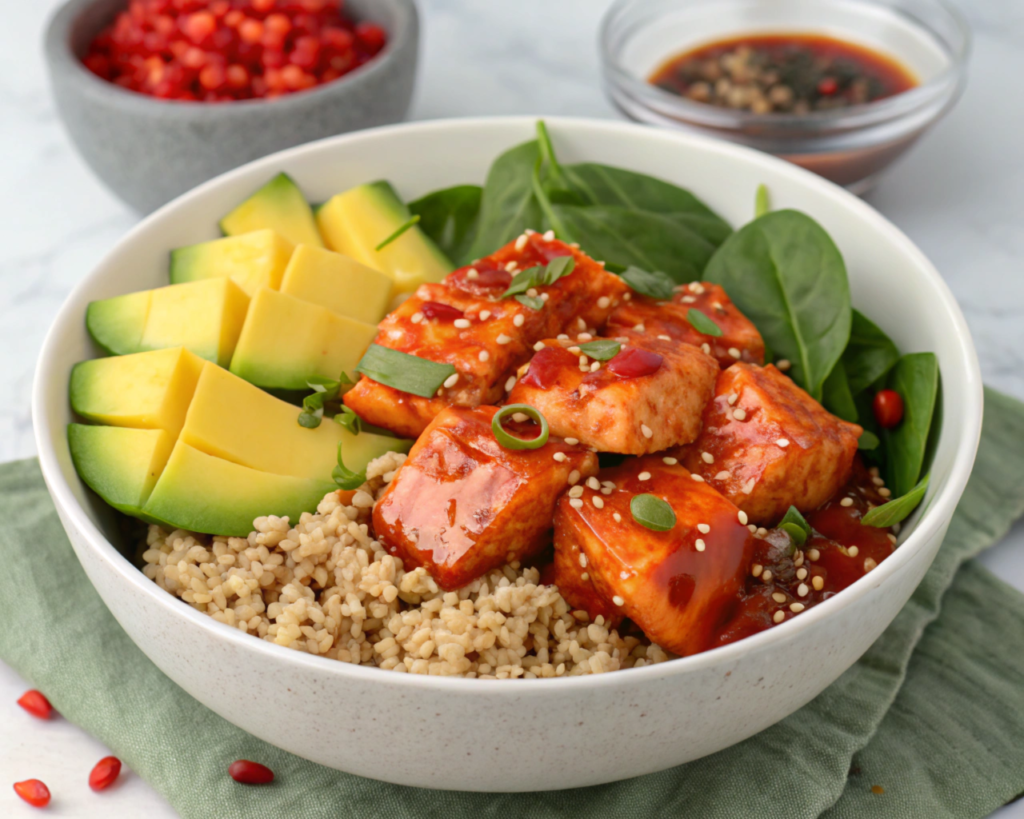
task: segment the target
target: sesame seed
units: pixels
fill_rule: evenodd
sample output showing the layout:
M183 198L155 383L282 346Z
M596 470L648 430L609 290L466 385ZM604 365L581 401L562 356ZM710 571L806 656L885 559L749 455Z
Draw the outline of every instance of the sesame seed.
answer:
M771 570L765 569L762 573L761 578L765 583L770 582L773 576Z
M776 362L776 366L780 371L784 372L788 371L791 367L791 362L787 359L781 359Z
M888 537L891 543L894 545L897 543L897 537L891 533L888 533Z
M714 464L714 458L712 454L706 451L701 453L701 457L704 462L708 464Z
M569 501L571 507L575 509L581 509L583 506L583 501L578 498L574 498Z
M486 362L489 358L489 352L485 350L481 350L478 357L481 362Z
M578 470L574 469L570 473L568 477L568 482L572 485L577 484L580 479L581 475Z
M747 525L748 523L748 516L746 512L741 509L738 513L738 520L740 524Z
M741 487L741 492L748 495L751 494L755 484L755 479L751 478Z
M808 573L807 569L801 567L796 573L796 575L799 580L803 580L807 578Z
M474 268L469 268L466 272L466 278L470 280L476 280L480 277L478 271Z
M667 456L662 459L666 465L674 465L678 464L678 458Z
M824 579L821 575L817 575L812 578L811 584L813 588L818 591L822 590L824 586Z
M696 303L697 299L694 297L689 295L685 295L681 299L683 303L687 303L689 304Z
M854 502L853 498L849 497L844 497L840 502L840 507L847 507L847 508L852 506Z
M871 558L866 558L863 565L865 572L869 572L877 567L877 562Z
M722 470L715 475L714 479L718 481L723 481L731 479L731 473L727 470Z
M598 491L601 487L600 483L596 477L590 476L586 482L586 486L595 491Z
M608 496L609 495L614 491L614 487L610 487L604 486L601 490L602 495Z
M645 326L641 323L637 323L639 324L634 325L633 330L636 332L645 332Z
M711 353L711 348L709 344L707 343L702 343L701 348L704 353L710 355Z
M698 552L704 552L706 547L704 540L698 538L695 542L695 547Z
M518 422L524 422L528 420L528 416L521 412L517 412L512 415L513 421Z
M597 306L601 309L606 309L610 306L611 302L610 298L606 296L601 296L597 302Z
M458 373L453 373L443 382L443 386L450 389L456 385L459 377Z
M536 230L529 228L525 228L524 232L527 236L531 236L536 234L537 232Z
M670 341L672 340L670 336L662 334L657 335L658 340Z
M512 338L505 334L498 334L500 335L496 338L496 342L500 345L505 345L511 342Z
M786 602L786 595L780 592L776 592L772 594L772 598L775 602L780 603Z
M513 325L517 327L522 327L525 322L525 317L521 314L516 314L513 319Z
M850 546L848 549L848 553L851 558L856 558L859 553L859 548L856 546Z
M646 471L639 473L638 480L643 481L648 481L651 477L651 473Z
M580 485L575 485L570 488L568 494L570 498L578 498L582 496L584 491L584 487Z
M550 294L546 292L542 293L541 293L539 297L543 302L547 302L550 298Z
M739 395L735 393L730 393L727 399L728 404L731 406L735 405L739 397Z
M740 350L734 347L730 347L727 351L729 355L735 359L739 359L741 356Z
M580 316L577 320L577 325L578 329L582 330L586 330L587 326L585 320Z
M612 600L616 606L623 606L625 601L621 596L615 595Z
M697 529L703 534L708 534L710 531L710 525L703 523L697 524Z
M484 310L479 313L478 317L480 321L485 321L489 319L491 315L491 311L487 310Z
M777 446L781 448L785 448L789 446L789 439L781 438L776 441Z
M574 355L581 355L581 349L577 346L574 345L567 348L567 351Z
M513 375L509 377L505 384L505 391L508 392L512 390L517 382L516 376Z
M809 588L805 583L801 583L797 589L797 595L800 597L806 597L809 592Z
M546 241L553 241L555 237L554 230L548 230L543 234L542 238Z
M544 343L541 341L537 341L533 347L534 351L538 352L544 349L545 347Z
M517 239L515 245L515 249L520 252L524 249L526 244L528 240L528 236L525 234L521 234Z
M579 358L579 367L588 367L590 362L585 354L581 354Z
M580 576L583 581L585 581L589 580L589 573L587 572L583 572Z
M630 301L632 297L631 293L627 292L622 297L624 301Z
M554 460L561 463L567 461L567 455L563 452L556 452L553 456Z
M592 502L595 507L599 509L604 508L604 500L599 496L592 496Z
M601 481L602 487L614 489L617 488L615 482L608 480Z
M620 514L621 513L615 512L613 514L613 518L617 523L621 522L622 518Z
M577 336L577 340L581 342L588 342L592 340L593 336L589 333L581 333Z
M818 560L820 558L820 554L819 550L815 548L812 548L807 551L807 558L813 562Z
M795 602L790 605L790 610L794 613L799 613L805 610L805 605L799 602Z
M579 555L579 564L582 568L586 568L588 564L587 558L585 554L581 552Z
M777 624L781 623L785 618L785 614L782 610L774 612L776 613L773 616L773 622Z
M464 318L460 318L453 321L454 326L459 329L465 329L470 327L471 325L470 321Z
M751 575L755 577L760 576L763 570L763 566L760 564L753 564L751 567Z
M744 421L746 418L746 412L742 408L738 408L733 411L733 416L735 420L740 421Z
M599 370L601 366L601 361L593 361L590 367L590 372L595 372Z
M538 291L534 288L530 287L526 292L526 295L532 298L538 297Z
M653 432L650 427L645 424L641 424L641 431L644 437L648 439L653 438Z
M747 527L751 534L756 534L757 530L758 527L754 524L748 524Z
M424 317L423 312L415 312L410 319L413 324L417 324L423 321Z
M699 482L704 482L704 478L700 475L695 473L691 473L691 477L694 481Z
M805 556L803 551L798 550L795 557L794 562L794 567L799 567L803 565ZM800 579L804 579L801 576ZM799 571L798 574L799 577Z
M891 490L885 487L878 488L878 494L884 498L889 498L891 495Z
M872 479L872 483L876 486L884 486L885 482L882 478L878 476L874 476Z

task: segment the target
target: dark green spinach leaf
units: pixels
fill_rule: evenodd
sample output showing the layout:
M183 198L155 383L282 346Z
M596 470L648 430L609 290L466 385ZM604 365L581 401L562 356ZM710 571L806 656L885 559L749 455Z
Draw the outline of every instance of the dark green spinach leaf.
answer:
M866 389L890 370L900 357L897 347L881 329L855 308L852 312L851 332L848 345L842 356L842 362L845 369L850 391L854 395Z
M834 415L852 423L858 423L858 413L842 359L836 363L823 386L822 405Z
M882 528L890 527L904 520L919 504L926 493L930 478L927 473L909 492L867 512L860 521L864 525Z
M882 431L886 452L886 484L896 498L908 494L915 486L924 470L930 430L934 416L939 385L939 370L936 356L932 353L913 353L902 356L890 372L885 385L899 393L904 403L904 418L894 429Z
M474 185L460 185L433 192L409 204L411 214L421 216L420 227L448 257L454 260L464 260L473 239L483 193L482 187Z

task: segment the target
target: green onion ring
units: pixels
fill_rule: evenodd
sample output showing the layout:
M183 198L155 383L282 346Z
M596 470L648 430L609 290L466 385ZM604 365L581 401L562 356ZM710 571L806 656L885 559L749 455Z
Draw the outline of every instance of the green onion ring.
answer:
M549 436L549 428L548 423L542 413L534 407L524 404L515 404L502 407L492 418L492 430L496 439L500 445L507 449L514 450L531 450L540 448L547 443ZM516 413L523 413L540 425L540 433L535 439L525 440L514 436L504 430L501 422L507 417Z

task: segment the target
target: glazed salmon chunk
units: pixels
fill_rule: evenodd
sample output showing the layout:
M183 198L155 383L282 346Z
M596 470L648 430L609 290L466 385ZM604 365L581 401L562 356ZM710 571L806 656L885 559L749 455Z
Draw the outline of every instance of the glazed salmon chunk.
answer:
M558 559L577 560L582 571L560 591L571 606L587 609L593 618L606 611L592 602L595 595L604 606L611 605L618 616L631 618L655 644L681 655L698 653L711 645L719 628L733 615L750 563L755 542L738 507L670 457L646 456L600 472L597 477L571 490L559 500L555 519L555 545L556 557L556 581L576 571L558 567ZM630 504L639 495L654 495L673 509L676 522L667 531L655 531L634 519Z
M694 441L700 430L702 411L712 395L719 368L715 360L692 345L668 342L645 336L630 337L624 343L606 339L592 340L588 333L583 335L588 341L549 339L539 343L526 371L509 394L508 402L529 404L542 412L555 435L573 439L603 452L643 455ZM588 349L598 358L587 356Z
M849 479L862 428L833 416L771 364L763 368L739 362L720 373L716 385L714 398L705 409L701 436L682 453L683 463L748 514L752 523L773 526L792 504L804 513L816 509L836 493Z
M445 406L475 406L497 402L509 386L519 366L529 359L536 341L561 333L566 326L594 326L604 322L628 289L622 281L577 249L545 235L526 233L485 259L451 273L440 284L426 284L381 322L375 344L455 367L456 372L434 397L413 396L364 377L344 397L345 404L368 422L408 437L416 437ZM527 303L505 294L516 275L566 256L573 258L572 272L548 284L539 284L520 294Z
M684 342L699 347L718 361L723 368L739 361L760 364L764 361L765 345L757 329L738 309L718 284L695 282L675 288L671 301L664 302L637 295L623 302L609 318L608 335L647 335ZM688 319L689 309L698 309L716 324L723 333L719 336L708 335L697 330Z
M549 543L555 503L559 495L571 485L598 472L597 456L579 445L570 445L552 435L540 449L511 450L500 445L491 430L496 407L484 406L473 408L447 408L441 411L422 434L372 512L375 535L390 553L399 556L408 568L422 566L446 590L457 589L504 563L529 558ZM537 428L533 423L504 423L504 429L524 439L536 436Z

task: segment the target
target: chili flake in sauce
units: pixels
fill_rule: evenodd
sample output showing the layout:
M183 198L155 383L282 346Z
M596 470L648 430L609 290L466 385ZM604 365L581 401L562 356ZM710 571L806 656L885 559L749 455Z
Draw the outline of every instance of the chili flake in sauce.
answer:
M649 83L674 94L711 105L762 114L773 113L805 114L815 111L832 110L877 101L906 91L919 84L912 73L892 57L861 45L818 34L745 35L706 44L671 58L651 75Z

